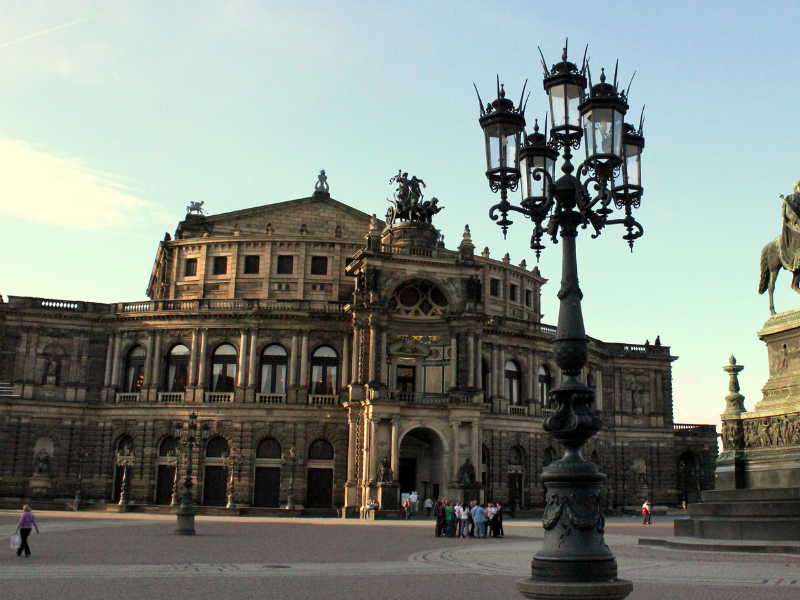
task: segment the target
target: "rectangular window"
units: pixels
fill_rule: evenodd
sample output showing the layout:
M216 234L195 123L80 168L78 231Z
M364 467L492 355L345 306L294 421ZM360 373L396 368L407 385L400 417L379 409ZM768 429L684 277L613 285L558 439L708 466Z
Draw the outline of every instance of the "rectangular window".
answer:
M256 255L249 255L245 256L244 265L244 274L258 274L260 270L260 256Z
M509 297L510 301L515 302L519 301L518 300L518 293L519 287L515 284L511 284L509 287Z
M312 256L311 261L311 275L327 275L328 267L328 258L323 256Z
M223 256L214 257L213 266L213 275L222 275L227 273L227 266L228 258Z
M275 289L279 291L287 291L291 290L291 284L287 283L275 283L276 287Z
M532 306L532 290L526 290L525 293L525 304L528 308Z
M279 255L277 258L277 274L284 274L289 275L293 274L293 261L294 257L291 255Z
M190 258L185 260L185 277L192 277L197 275L197 258Z
M324 284L318 283L320 284L311 284L311 291L319 291L324 292L325 290L325 284Z
M499 297L499 292L500 280L494 278L490 278L490 295L495 297Z

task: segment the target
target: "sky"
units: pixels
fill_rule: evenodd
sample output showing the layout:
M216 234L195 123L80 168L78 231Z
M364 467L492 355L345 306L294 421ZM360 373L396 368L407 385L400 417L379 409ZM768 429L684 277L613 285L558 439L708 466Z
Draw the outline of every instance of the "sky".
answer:
M435 220L450 248L456 246L467 223L478 250L488 247L492 257L535 263L529 244L531 224L517 217L505 241L487 213L499 199L489 190L474 82L489 102L498 73L511 99L517 100L526 79L531 93L526 115L529 124L547 112L538 45L549 65L558 62L566 37L576 63L586 45L594 74L604 67L611 74L617 59L622 83L636 73L630 92L631 122L645 105L644 196L636 216L646 232L630 253L620 227L609 227L594 241L585 231L578 237L578 258L587 334L605 341L643 343L659 336L679 359L673 365L675 421L718 424L729 382L722 368L732 353L745 368L740 377L746 408L752 409L768 376L766 350L757 334L769 316L767 297L757 295L760 249L781 232L781 195L799 178L797 101L800 96L800 45L795 43L800 4L792 2L686 1L660 2L441 2L214 0L6 0L0 4L0 293L9 295L109 302L143 300L159 240L182 219L189 201L203 201L211 215L310 195L320 169L326 169L333 198L382 217L394 187L387 182L400 168L425 180L427 193L447 208ZM544 322L556 324L561 246L548 246L542 256ZM779 277L775 297L778 312L800 307L786 272Z

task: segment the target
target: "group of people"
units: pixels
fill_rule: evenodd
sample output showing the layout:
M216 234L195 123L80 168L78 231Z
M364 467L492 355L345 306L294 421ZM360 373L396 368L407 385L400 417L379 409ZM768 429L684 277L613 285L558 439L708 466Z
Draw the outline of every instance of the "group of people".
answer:
M433 512L436 519L435 533L436 537L456 537L460 538L473 537L489 537L504 538L503 524L503 508L501 502L484 504L473 501L468 506L458 501L448 501L440 495L433 507Z

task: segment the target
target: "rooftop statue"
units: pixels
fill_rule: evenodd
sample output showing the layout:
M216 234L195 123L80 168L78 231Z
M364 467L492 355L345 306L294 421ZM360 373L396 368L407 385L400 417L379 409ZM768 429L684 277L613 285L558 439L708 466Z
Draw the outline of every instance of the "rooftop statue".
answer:
M201 215L207 212L201 207L204 205L204 201L197 202L191 201L190 202L186 209L187 211L187 215L196 214Z
M329 185L327 182L327 177L326 172L323 168L320 172L314 189L315 193L329 193Z
M387 209L386 221L389 228L397 221L409 221L427 223L431 224L433 215L441 211L444 207L438 205L438 199L434 198L429 201L423 201L422 188L426 187L425 181L414 176L408 178L408 173L398 169L398 174L391 178L389 184L397 183L398 187L395 191L393 200L386 200L394 204Z
M791 288L800 294L800 238L800 181L796 181L793 185L793 193L785 197L779 196L783 201L782 212L782 231L780 235L766 245L762 250L760 263L761 267L760 281L758 290L760 295L768 290L770 312L775 315L773 296L775 284L779 271L782 268L792 273Z

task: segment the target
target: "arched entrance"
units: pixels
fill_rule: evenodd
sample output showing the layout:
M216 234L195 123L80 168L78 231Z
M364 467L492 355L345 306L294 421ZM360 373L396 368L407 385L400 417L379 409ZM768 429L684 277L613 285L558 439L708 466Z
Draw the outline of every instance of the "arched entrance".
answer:
M698 455L691 451L685 451L679 456L678 465L678 486L679 500L685 504L695 503L700 501L701 484L701 461Z
M437 433L431 429L420 427L411 430L404 435L400 444L399 472L398 476L401 494L416 491L425 498L430 497L436 498L445 487L444 448L441 439Z

